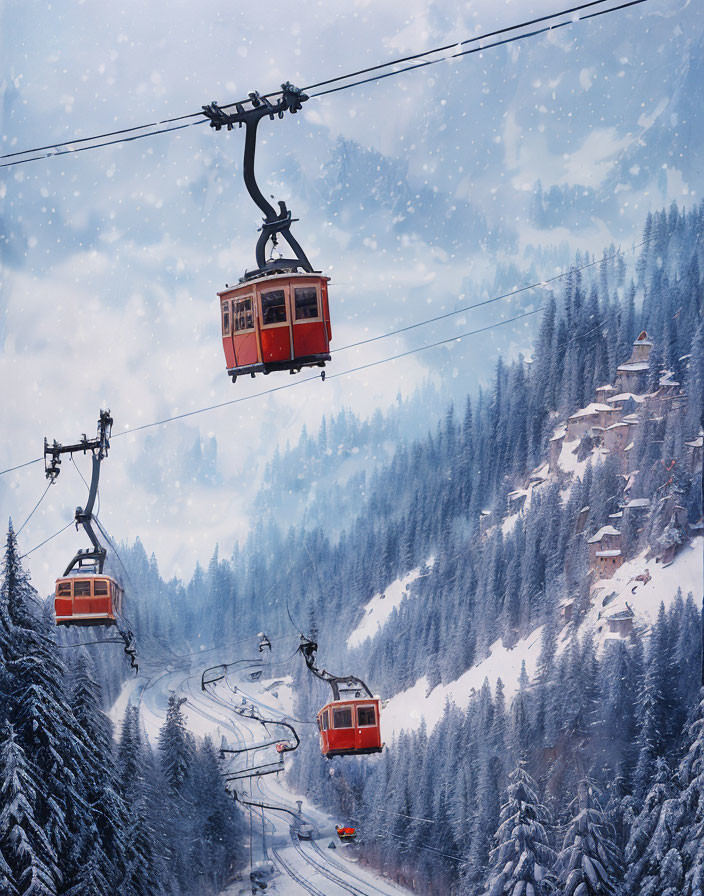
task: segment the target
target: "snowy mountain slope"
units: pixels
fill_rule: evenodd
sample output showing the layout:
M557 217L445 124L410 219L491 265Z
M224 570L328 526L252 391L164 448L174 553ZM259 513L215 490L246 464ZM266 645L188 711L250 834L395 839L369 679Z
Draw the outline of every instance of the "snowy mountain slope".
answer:
M684 546L671 565L665 567L641 556L625 563L612 579L596 581L592 588L592 607L579 626L566 625L559 636L558 653L566 647L572 637L592 633L602 649L607 639L618 639L619 634L609 634L608 617L630 606L635 615L634 623L644 634L655 621L661 602L668 609L680 589L683 595L700 593L704 576L704 537L699 536ZM493 692L499 677L503 683L505 696L509 701L517 691L523 662L530 679L535 674L541 649L542 625L510 648L505 648L500 640L490 646L490 656L477 663L458 679L446 685L440 685L429 691L426 677L418 680L414 686L394 696L383 707L383 735L388 745L403 730L416 730L423 721L430 732L442 717L447 700L460 708L466 708L487 678ZM634 580L647 568L650 572L651 580L644 584Z
M411 586L423 575L427 575L427 571L423 574L422 567L418 567L407 574L391 583L384 591L373 596L364 608L364 615L358 626L352 631L347 640L347 644L349 648L359 647L368 639L374 638L383 627L395 609L399 607L403 601L411 596ZM435 560L431 556L425 565L426 570L431 569Z

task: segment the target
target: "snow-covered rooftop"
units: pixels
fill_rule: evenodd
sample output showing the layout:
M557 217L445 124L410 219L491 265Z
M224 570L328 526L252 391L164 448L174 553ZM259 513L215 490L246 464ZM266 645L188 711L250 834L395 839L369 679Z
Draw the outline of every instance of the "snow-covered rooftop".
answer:
M614 391L614 386L610 385L611 384L607 384L597 388L596 391L597 393Z
M600 542L606 536L620 536L621 532L612 526L608 525L603 527L588 540L588 544L595 544Z
M599 403L590 403L589 405L579 410L569 417L569 420L576 420L582 418L582 417L593 416L601 412L611 412L615 409L607 404Z
M704 447L704 436L700 436L692 441L686 441L685 444L687 447L696 448L700 448Z
M630 607L626 607L625 609L618 611L607 617L609 621L619 621L624 620L633 619L635 615L633 611Z
M649 363L646 361L630 361L620 365L617 369L617 373L641 372L649 370Z
M647 333L644 330L639 336L633 343L634 346L640 345L651 346L651 348L654 344L648 337Z
M614 558L622 555L621 550L614 549L610 550L605 550L596 552L596 558Z
M563 426L559 426L555 431L553 435L549 441L558 441L562 439L566 436L566 428Z
M649 498L632 498L625 506L630 509L635 509L648 508L651 502Z
M624 392L606 399L610 403L624 402L628 400L632 400L637 403L642 403L646 400L644 396L628 392Z

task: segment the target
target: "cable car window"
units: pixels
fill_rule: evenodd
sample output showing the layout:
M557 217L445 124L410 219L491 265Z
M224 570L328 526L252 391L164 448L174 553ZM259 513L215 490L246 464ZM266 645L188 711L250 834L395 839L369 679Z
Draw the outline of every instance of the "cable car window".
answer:
M230 321L229 302L225 301L222 306L223 318L223 329L222 331L224 336L230 335Z
M244 329L253 329L254 327L252 297L248 297L243 302L244 318L245 316Z
M335 709L333 712L333 727L336 729L349 728L353 728L352 717L352 711L350 707L342 709Z
M326 709L321 715L322 725L322 729L323 731L327 731L329 726L328 725L328 713Z
M295 316L296 320L318 318L318 306L317 289L314 287L302 287L294 289L295 303Z
M60 596L71 596L71 582L62 582L58 584L57 593Z
M91 596L91 584L90 580L86 580L80 581L74 581L74 596Z
M357 712L358 724L360 727L367 726L376 726L376 714L375 709L372 705L367 707L358 707Z
M284 290L277 290L262 294L261 298L263 319L264 325L286 322L287 318L286 312L285 295Z
M96 580L94 584L94 595L98 596L107 595L108 593L108 582L104 580Z
M240 332L254 329L252 306L252 297L248 297L237 301L236 306L233 302L234 332Z

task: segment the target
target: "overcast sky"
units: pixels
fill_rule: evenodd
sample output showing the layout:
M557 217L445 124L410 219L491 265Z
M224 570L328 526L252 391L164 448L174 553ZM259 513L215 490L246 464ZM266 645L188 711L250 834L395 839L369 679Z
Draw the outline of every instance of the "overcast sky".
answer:
M575 247L599 252L613 240L628 245L638 239L645 212L673 199L688 204L701 198L700 164L667 152L669 136L685 142L701 125L683 95L690 60L701 47L701 24L689 2L652 0L634 11L561 30L528 45L514 45L309 102L299 116L260 125L259 179L302 219L295 229L316 266L330 274L334 337L337 346L455 307L492 288L498 270L513 262L517 270L552 275ZM124 145L38 161L0 172L0 215L4 234L0 295L0 467L38 457L44 435L66 442L94 429L99 406L111 406L118 431L288 382L288 374L231 384L224 372L216 292L252 265L259 216L238 179L243 136L197 127ZM6 2L0 12L3 153L196 111L206 101L226 102L289 80L302 85L436 45L447 44L557 8L554 3L420 2L223 3ZM272 450L344 405L366 415L414 389L427 376L444 381L431 352L352 376L311 383L164 428L116 440L104 473L100 518L119 540L140 536L168 574L188 575L197 557L206 563L216 540L226 552L246 529L252 490ZM456 346L448 369L456 394L489 379L497 353L529 352L535 317L503 334ZM86 489L67 463L59 480L20 538L25 550L67 523ZM508 306L480 316L459 316L441 327L341 354L332 365L338 371L501 318L518 307ZM0 512L21 524L45 485L40 464L0 479ZM530 211L538 181L584 198L584 214L540 229ZM70 530L31 558L34 581L45 590L84 540ZM458 253L436 236L458 207L483 220L487 238ZM219 489L193 479L189 454L195 441L217 437ZM387 209L401 183L420 210L422 225L406 228ZM347 190L339 138L380 155L353 159L355 184ZM326 192L331 158L337 163L340 215ZM520 308L537 307L545 298L540 292L522 298Z

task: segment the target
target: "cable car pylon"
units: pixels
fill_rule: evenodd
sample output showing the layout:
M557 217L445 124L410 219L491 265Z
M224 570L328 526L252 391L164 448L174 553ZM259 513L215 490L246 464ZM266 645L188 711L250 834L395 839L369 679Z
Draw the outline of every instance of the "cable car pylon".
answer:
M96 438L89 439L84 432L79 442L64 445L54 440L51 444L44 438L45 475L53 484L61 472L62 455L92 454L92 472L87 504L75 510L75 528L83 527L91 543L91 548L78 550L60 578L56 579L54 604L56 625L89 627L100 626L114 626L122 641L125 653L130 659L131 667L138 671L133 632L121 626L123 590L115 578L103 572L107 552L97 537L93 524L98 522L93 513L98 491L101 465L109 451L113 420L109 410L100 410Z
M276 103L256 92L250 92L248 101L235 103L236 112L228 113L214 102L201 108L215 131L245 125L245 141L243 167L244 183L251 198L264 215L255 250L257 269L244 274L237 285L219 292L223 346L228 374L234 383L240 375L287 370L292 374L311 366L323 367L330 359L331 329L327 285L330 278L316 272L300 244L290 231L295 220L283 200L278 202L278 212L266 198L257 184L254 165L258 124L264 117L283 119L286 112L297 113L308 98L302 90L286 82ZM295 257L267 258L267 246L276 247L281 236L288 243Z

